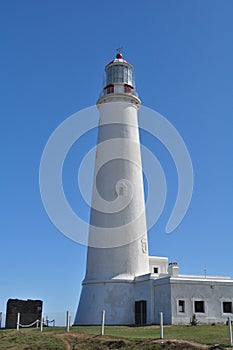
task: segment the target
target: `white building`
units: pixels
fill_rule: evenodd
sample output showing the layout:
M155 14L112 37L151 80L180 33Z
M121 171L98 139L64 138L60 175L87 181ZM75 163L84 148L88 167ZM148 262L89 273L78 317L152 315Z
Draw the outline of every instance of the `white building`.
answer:
M228 316L233 316L233 279L226 277L219 277L184 275L180 275L177 263L168 263L168 257L149 257L148 252L142 169L138 126L137 111L140 106L140 101L136 93L133 81L133 67L118 53L115 60L111 61L106 67L106 85L97 103L100 114L98 139L93 190L86 272L74 325L100 324L102 310L106 310L106 324L159 324L159 313L163 312L164 324L187 324L195 313L199 322L208 323L226 322Z

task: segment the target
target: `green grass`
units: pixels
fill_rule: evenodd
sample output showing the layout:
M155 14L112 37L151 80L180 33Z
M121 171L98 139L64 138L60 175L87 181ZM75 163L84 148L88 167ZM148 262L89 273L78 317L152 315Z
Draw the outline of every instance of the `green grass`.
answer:
M120 349L144 349L143 344L152 339L159 339L160 330L158 326L132 327L128 326L105 326L105 335L108 337L99 337L100 331L100 326L76 326L71 328L70 334L66 333L64 327L54 327L45 328L42 334L39 329L24 329L19 331L13 330L0 330L0 349L3 350L7 349L12 350L66 350L64 339L70 343L72 349L109 349L106 344L112 340L123 339L124 346ZM209 345L219 344L225 347L229 345L228 336L228 327L224 325L214 325L216 326L207 325L189 326L182 325L178 326L164 326L164 340L174 339L183 340ZM148 343L147 348L152 345L151 349L158 349L156 344L149 345ZM141 346L137 345L137 339L141 339Z
M63 341L58 337L50 332L44 332L42 335L38 329L26 329L24 330L18 330L20 331L12 330L0 330L0 349L3 350L7 349L12 350L65 350L66 348Z
M164 339L175 339L192 341L197 342L208 345L219 344L226 346L228 345L228 327L222 324L213 326L209 325L187 326L188 325L172 326L164 326ZM159 326L131 327L129 326L105 326L105 335L124 338L135 339L146 339L151 338L158 339L160 335L160 331ZM96 335L100 334L100 326L76 326L72 328L72 332L78 332L86 334L91 334Z

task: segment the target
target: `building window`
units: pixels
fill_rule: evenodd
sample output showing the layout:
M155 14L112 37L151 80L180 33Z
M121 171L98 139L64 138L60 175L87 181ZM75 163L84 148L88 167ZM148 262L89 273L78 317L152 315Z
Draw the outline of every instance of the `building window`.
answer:
M115 85L111 84L106 87L105 88L105 94L115 93L114 92L114 86Z
M120 182L116 184L116 192L118 196L127 196L127 187L126 183L125 183L122 181L120 181Z
M124 188L125 187L121 186L119 188L119 195L122 196L124 195Z
M178 300L178 312L180 313L184 313L185 311L185 301L183 300Z
M195 313L205 313L205 308L204 301L194 301L194 305Z
M154 267L153 270L154 273L158 273L158 267Z
M124 87L124 92L127 93L132 94L133 92L133 88L129 85L125 84Z
M232 302L224 302L222 303L223 307L223 313L232 313Z

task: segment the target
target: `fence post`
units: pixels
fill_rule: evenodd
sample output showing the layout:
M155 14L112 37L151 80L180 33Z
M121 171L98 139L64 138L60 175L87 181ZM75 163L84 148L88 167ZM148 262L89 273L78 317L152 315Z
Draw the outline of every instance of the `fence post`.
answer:
M163 339L163 314L164 313L160 312L160 339Z
M67 311L66 314L66 331L69 332L70 330L70 318L69 311Z
M43 329L43 316L41 313L40 327L40 330L42 333Z
M17 328L16 326L17 332L19 330L20 322L20 313L17 313Z
M231 319L232 318L228 317L228 328L229 340L229 344L232 348L233 345L232 332L232 330Z
M104 331L105 321L105 310L102 310L102 314L101 327L101 335L104 335Z
M0 328L1 330L2 318L2 312L0 312Z

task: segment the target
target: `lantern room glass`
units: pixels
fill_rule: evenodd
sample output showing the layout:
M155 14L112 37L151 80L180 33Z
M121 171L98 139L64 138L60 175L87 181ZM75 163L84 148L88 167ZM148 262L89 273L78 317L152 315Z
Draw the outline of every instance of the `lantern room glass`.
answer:
M132 69L128 66L124 65L120 65L116 64L118 65L113 65L108 68L106 74L106 81L107 85L118 83L120 83L127 84L132 86L133 85L132 76Z

